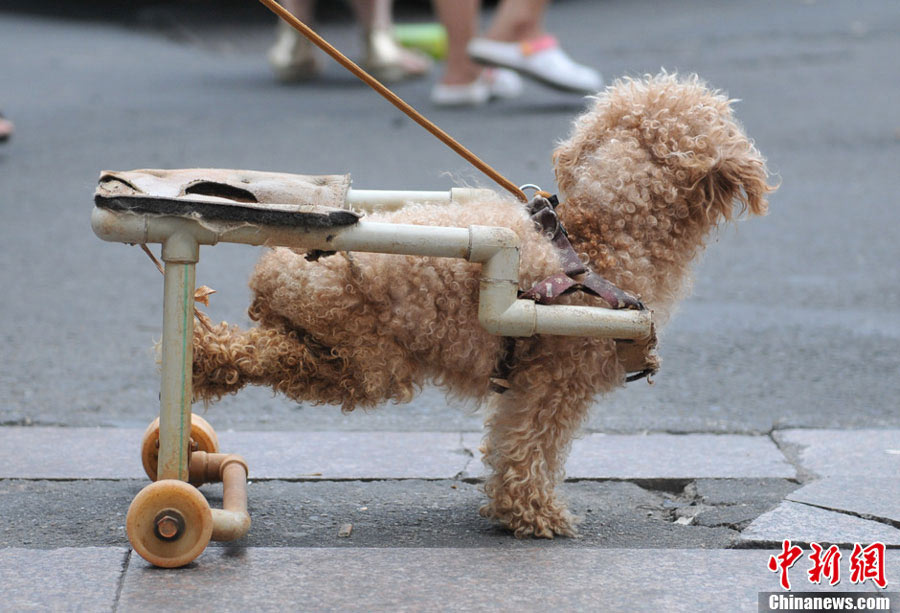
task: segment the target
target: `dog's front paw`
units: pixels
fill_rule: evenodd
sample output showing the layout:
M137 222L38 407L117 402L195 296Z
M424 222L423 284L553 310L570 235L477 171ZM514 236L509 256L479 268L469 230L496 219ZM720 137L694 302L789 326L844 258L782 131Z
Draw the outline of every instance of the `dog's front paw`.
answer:
M479 511L482 516L498 520L518 538L530 537L551 539L556 536L577 537L576 525L579 521L564 506L555 501L546 505L539 511L532 509L516 508L517 504L505 509L499 509L495 503L490 502L482 506Z

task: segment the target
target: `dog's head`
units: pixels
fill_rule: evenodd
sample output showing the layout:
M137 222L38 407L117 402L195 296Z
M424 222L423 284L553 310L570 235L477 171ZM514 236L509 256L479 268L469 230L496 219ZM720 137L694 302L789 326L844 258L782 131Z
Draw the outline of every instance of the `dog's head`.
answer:
M732 115L731 101L719 92L711 90L696 76L683 79L666 73L652 77L617 81L595 99L591 109L576 120L571 137L559 145L553 155L560 192L580 208L629 201L640 210L646 200L648 214L661 213L664 205L673 218L692 218L695 222L713 224L734 218L734 204L738 203L738 214L746 211L760 215L767 211L767 194L775 189L767 183L767 171L764 159ZM602 194L591 186L604 182L611 183Z

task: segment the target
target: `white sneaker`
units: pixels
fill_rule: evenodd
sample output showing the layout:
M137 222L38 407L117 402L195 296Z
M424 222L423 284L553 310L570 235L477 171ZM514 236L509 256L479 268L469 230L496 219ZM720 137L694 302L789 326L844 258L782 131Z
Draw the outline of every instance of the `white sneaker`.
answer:
M477 78L468 84L456 85L450 85L438 83L432 88L431 99L434 104L440 106L480 106L494 99L519 97L523 88L521 79L515 72L503 69L485 68Z
M521 95L523 90L523 83L519 74L514 71L501 68L485 68L482 73L482 76L489 81L492 98L503 99L508 99L515 98Z
M533 40L519 43L499 42L484 38L473 38L467 48L469 56L479 63L511 69L549 86L562 90L585 94L596 93L603 85L602 77L599 72L587 66L575 62L560 48L555 38L548 34Z
M278 79L283 82L294 82L308 80L318 76L321 70L315 46L287 23L279 19L276 32L276 40L268 53L268 60Z

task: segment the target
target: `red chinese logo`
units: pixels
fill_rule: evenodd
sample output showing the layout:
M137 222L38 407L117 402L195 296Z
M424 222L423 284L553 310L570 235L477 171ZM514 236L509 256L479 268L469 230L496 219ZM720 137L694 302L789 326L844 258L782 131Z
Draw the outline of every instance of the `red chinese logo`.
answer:
M850 559L851 574L850 579L851 583L862 583L871 578L877 586L883 589L887 585L884 566L885 545L881 543L875 543L864 548L855 543Z
M884 543L875 543L866 547L856 543L849 558L850 564L850 582L859 585L870 579L880 588L884 589L887 585L884 563L885 547ZM808 557L813 566L807 571L808 580L814 584L821 584L822 580L827 580L832 587L840 582L840 562L842 555L837 546L833 545L826 550L817 543L810 543L811 552ZM791 544L791 540L784 540L782 544L782 553L769 557L768 566L770 571L780 573L780 584L786 591L791 589L788 573L789 569L802 557L803 551L801 547Z
M840 580L840 569L839 562L842 556L837 546L833 544L823 555L823 549L818 543L811 543L811 547L813 551L808 558L813 562L813 566L808 572L809 579L811 583L819 584L823 578L828 579L831 586L837 585Z
M786 590L791 590L788 575L788 569L796 563L802 556L802 549L798 546L791 546L790 540L783 540L783 550L781 554L776 556L771 556L768 563L769 570L781 573L780 578L781 586Z

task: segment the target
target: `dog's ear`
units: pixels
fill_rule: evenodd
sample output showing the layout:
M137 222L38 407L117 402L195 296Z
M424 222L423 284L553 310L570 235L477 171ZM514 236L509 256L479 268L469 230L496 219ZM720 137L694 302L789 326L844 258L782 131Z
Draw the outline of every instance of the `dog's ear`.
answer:
M743 137L735 142L725 146L707 173L695 187L700 191L698 200L704 204L704 211L707 215L716 213L727 220L733 219L734 203L739 203L738 216L746 212L756 215L765 215L768 208L767 194L775 190L777 186L769 185L765 160L752 143Z

